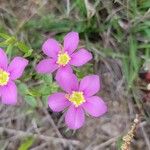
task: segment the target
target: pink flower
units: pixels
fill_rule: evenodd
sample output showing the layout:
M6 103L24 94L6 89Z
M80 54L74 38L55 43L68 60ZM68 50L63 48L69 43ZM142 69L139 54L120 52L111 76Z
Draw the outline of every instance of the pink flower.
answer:
M83 48L76 52L73 52L77 49L79 41L79 36L77 32L69 32L64 38L64 45L62 46L54 39L49 39L46 41L45 42L42 47L43 52L50 58L47 58L39 62L39 63L36 68L37 72L42 73L51 73L58 69L57 76L60 72L60 74L65 71L73 73L72 72L72 70L71 65L76 66L78 67L83 65L92 59L92 54Z
M89 75L85 77L78 83L77 77L73 74L63 73L61 77L59 77L57 81L60 86L66 93L61 92L52 94L48 99L48 104L51 109L55 112L59 112L64 110L64 109L68 108L65 115L65 122L70 129L77 129L84 125L85 118L85 112L89 114L94 117L98 117L103 115L107 110L107 107L104 101L99 97L93 95L95 94L99 91L100 87L100 83L99 76L95 75Z
M6 55L4 51L0 48L0 95L2 103L10 105L13 105L17 103L17 88L14 82L14 80L15 80L21 77L25 67L27 66L28 62L27 60L21 57L15 57L9 65L8 64L8 60Z

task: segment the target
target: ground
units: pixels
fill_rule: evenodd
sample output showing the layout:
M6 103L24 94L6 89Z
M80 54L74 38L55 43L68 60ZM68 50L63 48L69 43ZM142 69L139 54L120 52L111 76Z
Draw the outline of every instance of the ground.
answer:
M146 0L135 0L131 1L125 0L115 0L117 1L107 0L103 1L97 0L92 1L90 0L54 0L0 0L0 47L6 50L11 58L16 55L20 55L25 57L30 60L30 65L27 67L25 75L17 82L19 93L18 102L16 106L9 106L0 104L0 150L48 150L52 149L73 150L121 150L121 145L124 143L122 139L130 130L134 123L134 119L137 117L138 121L134 132L134 136L129 146L131 150L150 150L150 125L149 121L150 113L150 96L147 86L150 81L145 78L144 74L150 70L150 68L144 66L149 66L150 60L150 1ZM60 90L55 82L54 77L50 75L39 75L34 71L35 64L45 57L42 53L41 49L42 43L49 37L53 37L62 42L64 34L72 30L77 31L80 36L80 47L86 47L93 55L94 59L86 65L75 71L79 78L92 73L98 74L101 78L101 91L97 94L104 99L108 106L108 112L103 116L99 118L93 118L87 115L85 125L80 129L76 131L68 130L64 123L64 117L63 113L53 113L47 105L47 96L56 91Z

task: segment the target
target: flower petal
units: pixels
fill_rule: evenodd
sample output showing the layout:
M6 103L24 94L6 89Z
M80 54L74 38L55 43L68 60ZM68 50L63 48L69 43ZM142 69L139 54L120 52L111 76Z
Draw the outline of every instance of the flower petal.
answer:
M60 78L63 73L73 73L73 71L70 65L66 65L66 66L59 67L59 68L56 74L56 80L57 78L58 80L59 76Z
M72 54L71 58L70 63L71 64L75 66L81 66L88 62L88 61L92 59L92 54L86 50L84 49L80 49L80 50Z
M107 107L105 103L101 98L97 96L93 96L93 97L86 98L86 102L81 106L85 109L85 111L91 115L92 116L97 117L102 116L105 112L106 114L107 108Z
M36 71L39 73L43 73L41 74L47 73L51 73L55 71L57 69L58 69L59 66L56 64L54 60L50 59L45 59L41 61L40 61L38 65L36 67Z
M74 53L72 52L75 51L77 49L79 41L79 36L77 32L69 32L64 38L64 50L68 52L70 54Z
M64 109L70 105L70 102L65 98L65 94L63 93L54 93L56 94L52 94L52 95L48 97L48 104L51 109L55 112L59 112L64 110Z
M10 81L7 85L2 87L1 89L2 103L10 105L15 105L17 102L17 88L14 82L12 81Z
M89 75L85 77L80 81L80 83L79 90L84 92L85 96L89 97L90 96L94 95L95 94L99 91L100 87L100 80L98 75Z
M83 126L85 119L85 117L83 109L81 107L75 108L74 106L70 106L70 107L67 111L65 117L65 122L70 129L77 129Z
M68 72L62 72L61 74L57 74L56 79L57 82L62 89L67 92L70 93L73 91L79 90L78 89L78 80L76 76L72 73Z
M51 57L56 58L58 53L61 49L60 44L54 39L49 39L45 41L42 47L43 52L48 56Z
M26 66L27 66L28 62L29 61L21 57L15 57L12 61L8 67L8 70L10 74L11 79L14 80L21 77Z
M8 62L7 56L3 49L0 48L0 68L4 69L5 70L7 68Z
M1 89L2 87L0 85L0 98L1 96Z

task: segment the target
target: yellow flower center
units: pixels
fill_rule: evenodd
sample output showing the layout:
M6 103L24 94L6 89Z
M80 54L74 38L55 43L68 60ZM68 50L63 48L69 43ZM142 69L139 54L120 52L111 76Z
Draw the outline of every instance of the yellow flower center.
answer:
M9 80L9 73L8 73L5 71L1 69L0 70L0 86L3 86L7 84Z
M77 107L85 102L84 95L83 97L83 92L79 92L73 91L71 95L67 94L66 97L67 99L75 105L75 107Z
M57 64L64 66L67 65L71 58L70 57L67 52L63 53L59 53L58 55Z

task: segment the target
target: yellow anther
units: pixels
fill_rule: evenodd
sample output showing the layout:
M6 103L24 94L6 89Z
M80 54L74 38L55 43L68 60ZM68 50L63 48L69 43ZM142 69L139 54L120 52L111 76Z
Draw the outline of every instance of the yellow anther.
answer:
M83 92L79 92L73 91L71 95L66 95L66 98L76 106L74 107L77 107L85 102L84 95L83 97Z
M63 52L65 53L59 53L58 55L57 64L64 66L67 65L71 58L70 57L67 52Z
M7 84L9 80L9 73L8 73L5 71L1 69L0 70L0 86L2 86L7 85Z

